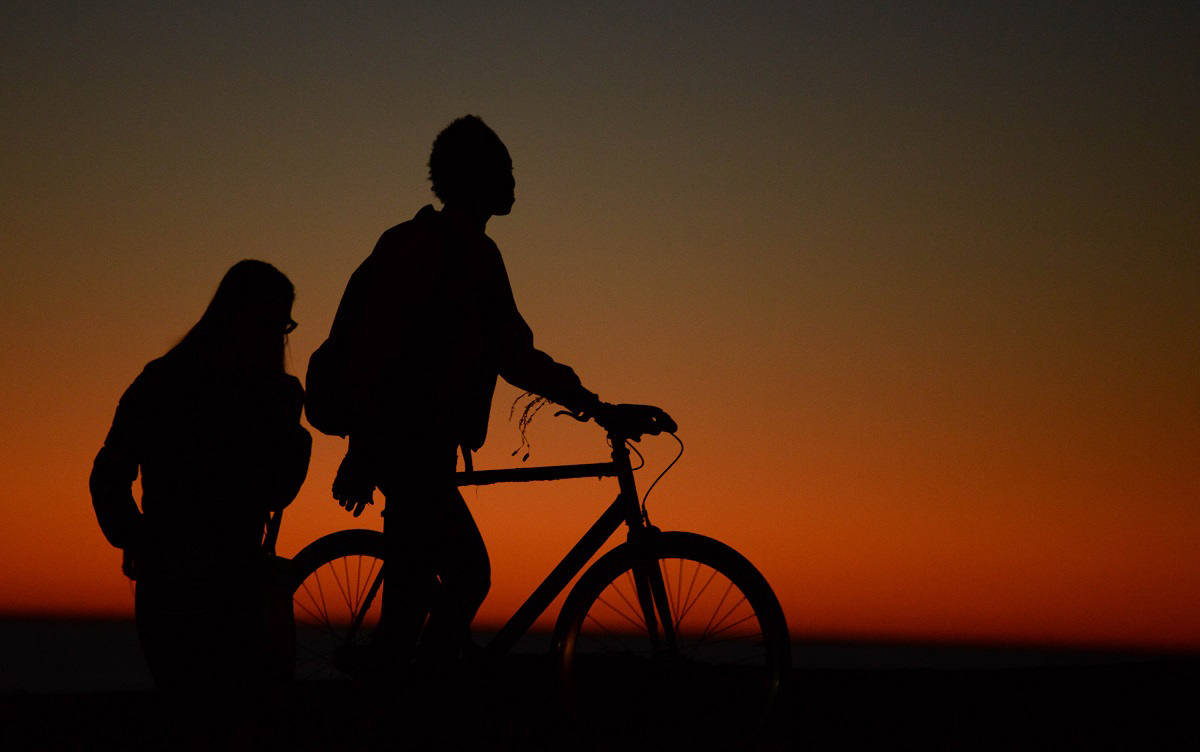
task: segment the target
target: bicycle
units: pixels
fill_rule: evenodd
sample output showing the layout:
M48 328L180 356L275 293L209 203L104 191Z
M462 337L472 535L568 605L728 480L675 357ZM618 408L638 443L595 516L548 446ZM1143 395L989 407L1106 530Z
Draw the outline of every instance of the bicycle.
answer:
M670 731L672 745L687 741L679 735L693 733L698 741L712 743L714 735L754 742L762 732L791 669L790 638L782 608L766 580L744 556L717 540L693 533L661 530L652 525L635 483L629 442L642 438L609 431L610 462L491 470L466 469L455 474L459 486L585 478L617 478L619 495L483 649L485 658L505 654L582 570L582 575L567 595L554 628L551 645L559 696L572 721L587 735L604 743ZM357 645L367 645L378 620L380 595L384 582L383 533L355 528L326 535L301 550L292 560L298 650L297 680L353 677L358 668L351 659ZM584 569L622 524L628 528L627 538ZM313 645L315 635L325 644Z

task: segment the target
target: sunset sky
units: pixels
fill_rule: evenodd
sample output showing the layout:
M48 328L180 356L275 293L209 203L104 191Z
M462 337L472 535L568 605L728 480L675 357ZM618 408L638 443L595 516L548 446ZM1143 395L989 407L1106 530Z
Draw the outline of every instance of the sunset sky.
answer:
M5 3L0 13L0 447L0 609L15 613L131 615L132 591L92 514L86 480L123 389L198 319L226 268L244 257L271 261L297 285L289 368L299 376L327 331L346 280L383 231L432 202L425 167L434 134L458 115L478 113L510 147L518 186L514 212L489 224L539 347L572 366L605 400L659 403L677 418L686 453L649 498L655 524L709 534L746 553L778 591L794 635L1200 648L1200 7L1193 3L322 3ZM479 619L491 624L512 612L614 494L597 480L467 493L492 553L495 585ZM353 521L327 493L345 442L316 434L309 479L285 518L281 554L344 526L381 525L376 509ZM533 425L531 465L604 459L603 434L543 413ZM507 410L517 391L503 384L480 467L512 466L520 438ZM675 454L670 439L644 441L643 488Z

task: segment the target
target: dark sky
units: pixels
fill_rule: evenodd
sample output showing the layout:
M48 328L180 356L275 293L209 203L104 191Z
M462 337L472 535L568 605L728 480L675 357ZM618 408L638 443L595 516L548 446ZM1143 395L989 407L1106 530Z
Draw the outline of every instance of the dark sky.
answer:
M1200 630L1200 473L1200 342L1197 338L1200 182L1200 13L1194 3L836 3L525 4L125 3L119 10L85 3L17 2L0 9L0 191L0 318L6 466L0 463L1 523L24 543L0 553L0 597L17 609L128 611L130 594L88 511L85 478L122 389L198 317L225 268L244 256L275 262L298 286L291 369L299 374L326 332L345 280L383 230L431 202L424 167L433 135L453 118L472 111L494 126L514 157L519 197L513 215L489 224L540 346L571 365L606 399L662 403L679 418L689 453L655 493L660 525L705 531L744 550L777 586L794 629L807 632L1194 645ZM528 590L541 563L511 510L482 501L477 513L497 559L496 613ZM319 437L312 471L283 535L288 548L347 524L325 493L342 445ZM598 436L546 422L532 463L595 458ZM550 565L579 531L572 515L535 503L522 508ZM501 391L488 463L502 465L517 442Z

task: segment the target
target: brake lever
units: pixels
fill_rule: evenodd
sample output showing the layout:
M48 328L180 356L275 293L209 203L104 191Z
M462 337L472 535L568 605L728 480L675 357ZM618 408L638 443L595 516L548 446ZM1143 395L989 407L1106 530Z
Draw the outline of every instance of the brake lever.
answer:
M554 416L557 417L563 415L569 416L580 422L586 422L590 420L588 416L582 413L576 413L566 409L555 412Z

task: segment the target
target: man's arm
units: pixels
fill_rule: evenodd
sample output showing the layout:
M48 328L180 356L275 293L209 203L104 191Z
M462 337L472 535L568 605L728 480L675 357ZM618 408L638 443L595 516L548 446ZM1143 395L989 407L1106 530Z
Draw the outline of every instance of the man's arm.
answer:
M533 333L517 308L506 270L497 251L496 256L495 311L499 349L497 363L499 375L512 385L547 398L577 413L592 414L600 403L597 395L583 387L580 379L569 366L559 363L547 354L535 347Z
M677 428L675 422L665 411L651 405L612 404L601 401L596 394L583 387L579 378L571 368L555 361L550 356L534 347L532 331L517 309L506 271L501 260L499 264L500 279L498 304L503 345L499 365L500 375L512 385L547 398L563 406L581 418L593 419L603 427L628 436L639 437L645 434L656 435L662 432L674 432Z

